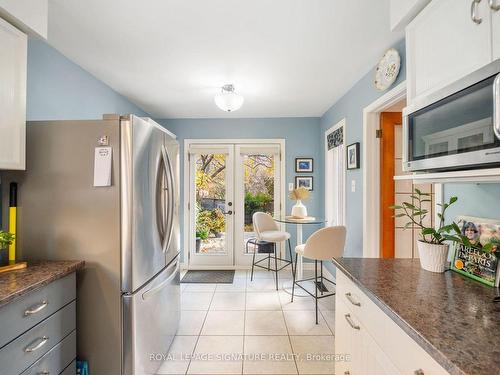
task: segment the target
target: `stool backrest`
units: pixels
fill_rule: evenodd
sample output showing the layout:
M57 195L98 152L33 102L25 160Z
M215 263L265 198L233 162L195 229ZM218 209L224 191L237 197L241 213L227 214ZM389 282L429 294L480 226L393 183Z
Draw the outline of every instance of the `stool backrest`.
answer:
M343 226L334 226L321 229L312 234L306 242L304 249L304 256L310 259L323 260L328 260L343 256L346 236L346 228Z
M279 230L279 226L274 220L271 215L263 212L255 212L252 217L253 225L255 231L257 235L257 238L261 239L261 233L268 231L275 231Z

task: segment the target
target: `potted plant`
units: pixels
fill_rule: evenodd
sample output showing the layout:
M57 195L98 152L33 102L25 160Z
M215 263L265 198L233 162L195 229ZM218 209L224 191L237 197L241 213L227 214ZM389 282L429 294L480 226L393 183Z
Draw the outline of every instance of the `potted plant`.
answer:
M201 241L207 239L209 236L209 230L205 228L198 228L196 231L196 252L199 253L200 251L201 245Z
M12 244L15 239L15 235L11 233L4 231L0 230L0 265L4 265L8 264L9 260L8 251L8 246Z
M293 190L289 193L289 198L296 201L296 204L292 208L291 215L292 217L302 219L307 217L307 210L306 206L301 201L309 199L310 191L303 187L300 187Z
M471 246L470 242L466 237L462 235L458 226L455 222L445 226L445 215L448 208L458 201L458 197L451 197L448 203L440 204L441 212L437 213L439 220L439 224L436 228L426 226L424 221L429 214L428 210L424 208L424 204L431 201L430 194L421 192L419 189L415 189L415 194L411 195L412 202L404 202L400 205L391 206L395 211L394 217L405 217L409 220L404 227L406 230L412 226L419 229L421 237L417 243L421 266L424 269L433 272L444 272L447 262L449 247L448 241L462 243L467 246Z

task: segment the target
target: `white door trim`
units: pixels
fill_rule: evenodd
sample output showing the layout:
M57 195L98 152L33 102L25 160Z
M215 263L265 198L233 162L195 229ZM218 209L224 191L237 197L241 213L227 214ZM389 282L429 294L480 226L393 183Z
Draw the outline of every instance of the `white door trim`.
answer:
M190 211L188 207L190 195L190 184L189 161L189 151L191 144L279 144L281 151L281 168L280 172L282 177L281 190L280 194L282 203L280 215L284 216L286 203L286 195L285 186L287 185L286 180L286 156L285 139L253 139L184 139L184 165L184 186L182 187L184 195L183 203L183 221L184 225L183 242L183 252L184 258L183 265L189 270L189 243ZM219 269L236 269L239 267L231 266L218 268Z
M376 137L376 131L380 126L380 113L391 106L406 98L406 81L404 81L363 109L363 139L364 149L362 153L363 177L363 257L374 258L378 258L380 253L379 245L380 237L380 153L379 141Z
M325 167L326 169L326 161L328 157L328 147L327 136L336 130L342 127L343 129L343 144L346 149L346 135L347 131L346 124L346 118L344 118L324 132L324 153ZM343 204L342 211L343 209L342 216L343 224L341 225L346 225L346 192L347 170L345 162L343 165L343 178L344 182L342 192L342 200ZM327 189L328 185L327 176L327 171L325 170L324 195L324 199L325 205L328 200L327 197L328 192Z

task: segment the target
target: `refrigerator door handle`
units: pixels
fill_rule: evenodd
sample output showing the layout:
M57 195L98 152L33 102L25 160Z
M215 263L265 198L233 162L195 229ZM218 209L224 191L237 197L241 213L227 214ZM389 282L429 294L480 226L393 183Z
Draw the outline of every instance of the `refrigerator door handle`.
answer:
M167 234L163 249L164 252L168 251L169 246L172 238L174 227L173 223L175 211L175 183L171 163L165 146L162 146L162 155L163 161L165 165L165 169L167 174L167 181L168 185L166 189L168 198L168 213L165 224Z
M165 250L166 233L165 204L165 196L167 188L168 183L166 181L167 169L167 165L165 161L162 153L160 162L159 163L157 173L156 198L156 216L158 232L160 238L161 246L163 253Z
M156 286L150 289L142 294L142 299L145 300L154 294L158 292L170 283L175 277L179 269L180 262L178 258L172 264L167 267L167 269L171 268L175 266L174 270L166 279Z

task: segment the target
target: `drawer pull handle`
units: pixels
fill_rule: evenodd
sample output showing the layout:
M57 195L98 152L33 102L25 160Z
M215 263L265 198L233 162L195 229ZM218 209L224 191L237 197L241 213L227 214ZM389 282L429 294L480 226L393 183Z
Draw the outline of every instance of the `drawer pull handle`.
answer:
M25 311L24 315L27 316L35 314L41 311L45 308L47 307L48 303L47 301L42 301L41 303L36 306L32 307Z
M346 298L348 299L350 303L354 305L359 307L360 305L361 307L361 303L360 302L356 302L352 297L352 295L349 291L348 293L345 293Z
M351 314L346 314L344 315L346 320L353 329L360 330L360 326L355 324L352 319L350 315Z
M471 17L472 21L478 25L482 23L482 18L477 16L477 12L478 6L481 2L481 0L473 0L471 4Z
M46 370L41 372L40 371L39 375L49 375L50 373L51 372Z
M495 0L489 0L489 4L490 8L494 11L499 11L500 9L500 5L495 4Z
M346 371L345 370L344 375L350 375L350 371Z
M414 375L425 375L423 370L421 369L417 369L419 370L415 370Z
M26 347L24 351L27 353L35 352L36 351L43 347L48 341L50 337L44 336L40 338L34 341L30 346ZM35 345L31 346L37 340L41 340Z

